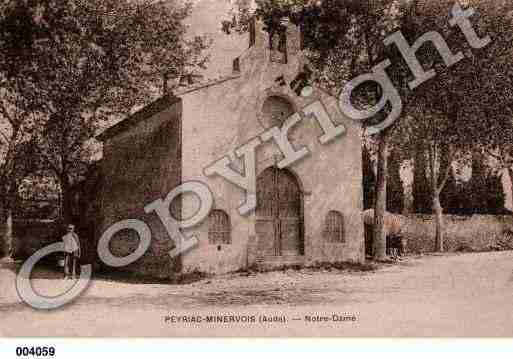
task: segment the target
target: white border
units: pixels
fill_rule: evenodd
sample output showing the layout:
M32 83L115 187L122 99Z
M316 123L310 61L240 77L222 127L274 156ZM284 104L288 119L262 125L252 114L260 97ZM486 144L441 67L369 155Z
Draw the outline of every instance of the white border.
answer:
M137 338L127 339L58 339L54 338L40 339L26 338L18 339L0 339L0 358L4 359L17 358L15 351L17 346L52 346L56 348L56 354L53 358L91 359L110 358L136 359L175 358L180 356L189 358L217 358L221 356L225 359L262 359L277 358L284 359L292 356L296 359L346 358L350 357L355 359L366 358L378 359L391 357L395 358L422 359L456 358L464 356L465 359L502 358L511 358L513 353L513 340L509 339L313 339L309 338L281 339L249 339L141 339Z

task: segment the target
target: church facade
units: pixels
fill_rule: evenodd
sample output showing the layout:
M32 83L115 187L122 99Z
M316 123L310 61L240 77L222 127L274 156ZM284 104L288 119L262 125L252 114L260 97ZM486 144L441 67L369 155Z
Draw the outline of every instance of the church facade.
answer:
M344 117L338 108L337 99L314 87L301 92L301 77L306 70L301 53L301 35L296 25L288 24L285 32L270 37L257 22L251 28L249 48L233 62L233 72L227 76L160 99L99 135L104 145L102 165L103 183L101 198L101 230L105 230L115 222L129 218L138 218L147 223L152 231L152 243L144 256L122 270L144 275L171 277L191 272L224 273L252 267L269 268L286 265L307 265L319 262L363 262L365 258L362 217L361 127L359 123ZM206 177L204 169L222 157L231 153L272 126L282 126L295 113L302 119L288 131L288 138L295 148L307 146L309 155L283 169L278 165L284 156L274 141L263 142L256 150L256 210L246 215L239 214L238 209L244 200L244 191L220 176ZM214 197L214 205L207 219L190 230L199 240L197 246L175 258L171 258L168 253L173 246L163 225L154 213L144 213L144 207L156 199L161 198L181 183L193 180L207 183ZM301 111L314 102L320 102L333 122L344 129L343 134L322 145L319 140L323 132L318 122ZM138 239L134 231L119 231L110 243L113 255L125 256L137 249ZM177 218L187 218L195 211L195 199L185 196L171 203L171 212Z

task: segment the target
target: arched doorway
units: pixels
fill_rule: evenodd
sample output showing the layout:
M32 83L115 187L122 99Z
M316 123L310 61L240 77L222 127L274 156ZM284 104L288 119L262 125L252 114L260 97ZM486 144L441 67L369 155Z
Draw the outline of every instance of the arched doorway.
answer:
M256 232L258 244L258 251L260 256L295 256L304 254L302 196L298 181L294 175L288 170L275 167L270 167L263 171L257 178Z

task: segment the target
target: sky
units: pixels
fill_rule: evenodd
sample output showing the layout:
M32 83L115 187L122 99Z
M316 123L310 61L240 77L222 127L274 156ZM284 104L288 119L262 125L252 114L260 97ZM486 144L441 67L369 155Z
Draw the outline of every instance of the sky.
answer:
M210 50L211 60L203 74L207 79L213 79L231 73L232 65L232 60L240 55L248 46L248 38L247 34L242 35L236 34L227 35L221 31L221 21L225 19L230 19L229 13L232 8L231 0L196 0L191 17L186 21L190 27L188 32L190 36L203 35L208 35L214 42Z

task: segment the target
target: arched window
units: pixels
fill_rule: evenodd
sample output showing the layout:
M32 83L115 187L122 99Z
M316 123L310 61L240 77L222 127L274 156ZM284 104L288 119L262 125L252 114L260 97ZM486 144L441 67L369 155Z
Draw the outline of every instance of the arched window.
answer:
M286 119L295 113L295 109L291 103L285 99L279 96L269 96L264 102L262 107L260 119L261 123L264 128L269 128L275 126L281 126Z
M343 215L338 211L331 210L333 211L329 211L326 217L324 232L324 236L328 242L345 242L344 234L344 230Z
M230 221L228 214L224 211L219 209L215 209L210 212L209 217L209 226L208 235L210 244L231 244L230 232L231 228Z
M285 64L287 63L287 40L286 29L276 31L272 32L269 37L270 57L271 62L275 62Z

